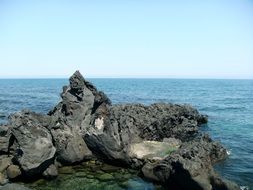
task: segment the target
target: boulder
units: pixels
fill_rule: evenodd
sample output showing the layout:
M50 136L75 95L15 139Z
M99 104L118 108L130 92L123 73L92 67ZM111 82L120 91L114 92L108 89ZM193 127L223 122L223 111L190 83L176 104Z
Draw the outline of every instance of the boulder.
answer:
M83 161L84 159L88 159L91 158L92 154L85 143L80 133L79 133L73 129L72 129L66 125L64 125L59 129L53 129L52 128L51 133L54 139L55 144L57 151L57 160L63 164L71 164Z
M20 170L19 166L15 165L11 165L7 168L6 172L7 176L9 179L13 179L16 178L22 174L21 170Z
M12 157L9 157L5 155L4 155L0 157L0 172L4 172L12 163Z
M5 175L0 172L0 185L4 185L8 183L8 180ZM1 190L1 186L0 188Z
M175 184L182 189L210 190L214 189L219 190L223 190L225 186L232 190L236 189L239 190L239 187L231 184L229 181L216 177L217 175L213 170L212 164L219 160L225 159L227 155L225 149L219 144L213 141L205 135L205 136L199 138L189 142L184 143L179 149L173 152L168 156L164 159L158 162L152 163L146 163L142 169L143 175L147 178L154 181L161 183L168 187L170 187ZM219 183L218 181L213 179L220 179ZM214 159L214 153L216 156Z
M53 164L52 164L43 172L43 176L48 179L52 179L57 177L58 175L58 171L57 167Z
M49 116L38 114L28 111L21 111L10 116L10 123L12 127L11 131L17 142L18 148L14 158L18 163L24 172L24 173L28 175L41 174L50 164L54 159L56 150L53 144L52 139L53 141L50 131L46 127L50 125L51 120Z
M224 179L222 179L219 175L215 174L211 177L210 181L211 179L211 182L213 189L228 190L240 190L241 188L235 183L231 181Z

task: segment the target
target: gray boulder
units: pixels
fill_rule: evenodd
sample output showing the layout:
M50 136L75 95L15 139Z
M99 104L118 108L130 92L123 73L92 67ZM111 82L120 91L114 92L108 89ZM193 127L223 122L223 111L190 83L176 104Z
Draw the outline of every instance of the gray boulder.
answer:
M5 175L0 172L0 186L3 185L7 184L9 182L6 176L7 175Z
M7 168L6 172L7 176L9 179L13 179L16 178L22 174L21 170L20 170L19 166L15 165L11 165Z
M28 111L23 111L14 114L10 116L10 123L12 127L11 131L18 145L17 151L14 157L21 167L25 174L29 175L38 174L42 173L50 164L54 159L56 151L52 141L53 140L50 131L46 127L50 125L51 120L49 116L38 114Z
M58 171L57 167L53 164L51 164L43 173L42 175L46 178L48 179L52 179L57 177L58 175Z
M0 172L4 172L8 167L9 166L12 164L12 158L14 157L9 157L6 155L1 155L0 158Z

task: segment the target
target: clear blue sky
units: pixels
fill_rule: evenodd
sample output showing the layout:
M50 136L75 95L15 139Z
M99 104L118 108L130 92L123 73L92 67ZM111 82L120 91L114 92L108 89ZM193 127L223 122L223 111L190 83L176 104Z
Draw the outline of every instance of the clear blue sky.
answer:
M0 0L0 78L11 77L67 77L78 69L87 77L166 77L189 78L253 78L253 0L201 0L197 1L181 0L170 1L166 0L94 0L90 1L66 0Z

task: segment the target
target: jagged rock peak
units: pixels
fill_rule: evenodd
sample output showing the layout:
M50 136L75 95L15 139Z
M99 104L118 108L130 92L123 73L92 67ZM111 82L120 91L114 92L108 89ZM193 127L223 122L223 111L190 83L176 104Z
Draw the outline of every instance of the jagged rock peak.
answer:
M75 91L82 91L82 90L85 86L85 80L81 73L77 70L70 78L69 80L70 84L70 88Z

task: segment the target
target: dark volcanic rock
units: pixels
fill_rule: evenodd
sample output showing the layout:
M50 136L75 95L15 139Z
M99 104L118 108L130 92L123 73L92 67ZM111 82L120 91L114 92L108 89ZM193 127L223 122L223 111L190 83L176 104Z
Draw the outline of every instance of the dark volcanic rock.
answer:
M4 125L0 125L0 154L8 154L9 152L9 143L11 136L11 130L9 126Z
M133 143L137 143L144 140L157 141L163 141L164 138L173 137L185 141L198 133L198 127L204 121L206 121L206 116L200 115L197 110L187 105L183 106L170 104L154 104L150 106L146 106L139 104L131 104L127 105L117 105L110 107L105 107L102 114L98 113L96 114L96 118L90 127L85 137L85 140L90 149L96 154L102 158L115 162L115 160L134 166L142 163L135 163L135 161L129 157L129 146Z
M18 162L22 169L27 175L31 175L35 174L40 173L45 170L48 166L54 159L55 154L56 150L52 142L52 137L49 130L46 127L50 125L50 120L49 116L42 115L27 111L23 111L17 113L10 116L10 123L12 127L11 131L17 142L18 148L14 158Z
M62 165L71 164L95 157L113 165L126 166L142 170L144 177L162 184L170 189L205 190L235 190L240 189L237 185L221 178L214 171L212 165L217 162L226 158L226 150L220 143L212 141L207 135L202 135L199 131L200 125L207 122L207 116L201 114L195 109L188 105L182 105L159 103L148 106L137 104L113 105L105 94L99 91L77 71L69 79L70 85L63 87L62 100L55 108L46 115L38 114L28 111L19 112L10 116L8 126L0 126L0 153L5 155L0 157L0 172L8 174L9 178L14 178L20 174L19 166L22 172L23 177L40 176L50 179L56 177L58 173L55 163ZM4 182L8 180L1 174ZM8 167L13 164L18 166Z
M159 162L153 163L147 163L142 169L144 176L149 179L162 183L166 186L170 187L175 184L182 189L198 189L213 190L211 189L219 190L223 190L225 186L234 188L226 188L228 189L235 189L240 190L239 186L236 185L226 180L224 182L213 170L212 164L227 157L226 151L221 145L216 142L213 142L210 138L205 135L205 136L183 144L178 150L174 152L163 160ZM218 179L222 181L222 186L216 181L213 179Z
M91 151L87 147L83 138L85 134L87 129L91 123L92 115L95 111L97 109L104 104L110 104L110 100L103 93L98 91L92 84L84 80L83 76L77 71L74 75L70 77L70 85L63 88L63 93L61 94L62 100L49 114L56 122L51 131L57 148L58 160L64 163L73 163L82 161L84 159L89 159L92 155Z

